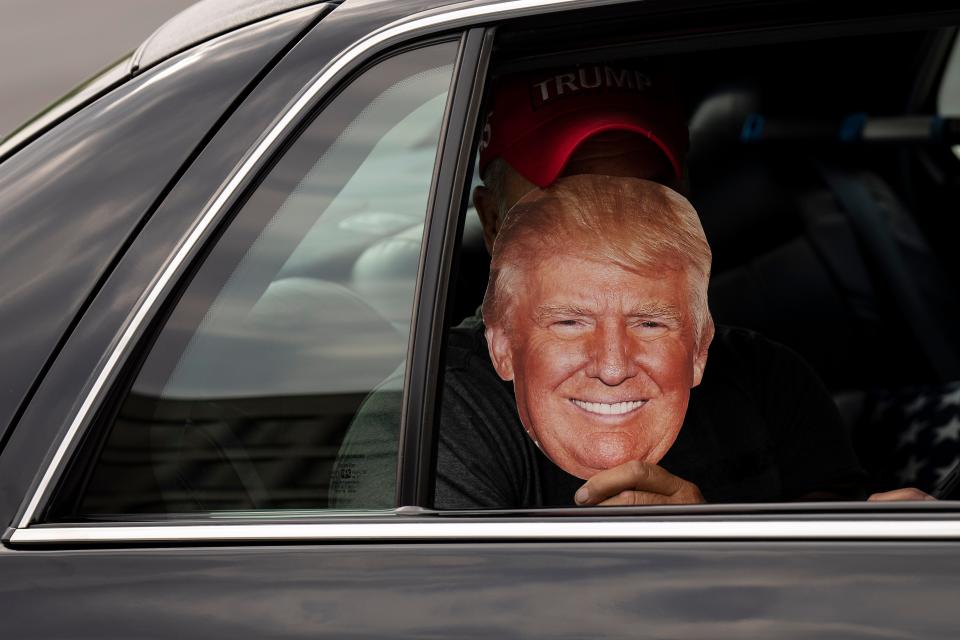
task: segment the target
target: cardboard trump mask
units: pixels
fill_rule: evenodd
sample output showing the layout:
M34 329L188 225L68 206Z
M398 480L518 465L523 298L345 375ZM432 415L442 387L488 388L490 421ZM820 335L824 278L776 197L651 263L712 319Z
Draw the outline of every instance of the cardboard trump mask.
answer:
M583 480L602 470L633 460L657 463L674 443L683 423L691 388L701 382L713 329L705 296L712 256L695 211L686 198L659 184L642 179L589 175L562 178L549 187L526 195L508 214L494 245L490 279L484 300L483 313L491 359L501 379L513 381L519 416L528 434L555 464Z

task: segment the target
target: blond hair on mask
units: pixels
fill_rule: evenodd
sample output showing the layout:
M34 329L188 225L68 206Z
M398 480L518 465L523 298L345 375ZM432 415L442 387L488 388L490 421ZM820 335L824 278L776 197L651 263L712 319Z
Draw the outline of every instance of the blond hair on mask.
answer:
M508 327L511 301L518 291L523 273L535 267L531 262L539 256L574 254L614 263L628 270L651 276L678 270L686 273L696 334L699 338L711 323L707 302L707 292L712 256L696 211L686 198L661 184L644 179L591 175L577 175L559 179L549 187L530 192L508 211L494 243L490 276L482 307L483 318L486 325Z

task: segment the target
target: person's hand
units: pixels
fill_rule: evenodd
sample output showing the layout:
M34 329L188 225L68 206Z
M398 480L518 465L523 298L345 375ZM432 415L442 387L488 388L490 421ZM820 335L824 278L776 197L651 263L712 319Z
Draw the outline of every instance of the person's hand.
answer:
M636 461L631 461L600 472L591 477L575 494L575 504L582 506L600 505L605 506L620 506L674 504L689 504L704 503L704 498L696 485L670 473L658 465Z
M870 501L936 501L936 498L916 488L908 487L873 494L867 499Z

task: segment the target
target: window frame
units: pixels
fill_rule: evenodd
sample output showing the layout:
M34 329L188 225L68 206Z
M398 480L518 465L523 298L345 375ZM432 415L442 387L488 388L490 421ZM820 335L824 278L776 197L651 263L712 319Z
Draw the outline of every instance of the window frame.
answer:
M369 59L398 44L411 43L411 39L492 20L586 8L594 4L584 0L512 0L498 4L428 11L391 24L354 43L315 77L250 151L200 217L198 223L147 294L75 416L65 437L53 445L55 452L3 540L10 545L205 543L266 541L509 540L827 540L960 539L960 521L953 507L934 503L915 505L848 503L809 505L706 505L691 507L598 510L552 509L467 512L424 510L432 492L433 426L436 415L447 285L455 259L455 239L459 237L461 207L467 195L466 167L470 167L473 137L457 139L450 132L454 101L464 101L462 125L476 116L485 73L479 71L482 47L475 48L471 100L461 95L469 68L464 40L455 69L455 90L449 99L432 190L418 283L404 403L397 508L386 513L356 514L337 512L272 517L267 514L248 518L192 517L181 520L80 525L46 525L35 522L75 448L80 434L138 338L153 305L163 300L197 251L196 246L209 237L226 212L233 210L253 175L257 174L306 112L337 90L335 85ZM612 0L602 5L627 5L629 0ZM489 32L485 44L489 56Z
M474 134L477 128L482 95L493 44L494 29L475 28L465 32L455 70L455 77L441 130L441 137L431 189L414 304L414 315L405 376L402 419L400 433L396 505L400 507L425 507L433 502L433 471L436 447L435 429L439 416L439 392L442 386L447 300L463 222L461 214L469 194L469 176L473 168L477 141Z

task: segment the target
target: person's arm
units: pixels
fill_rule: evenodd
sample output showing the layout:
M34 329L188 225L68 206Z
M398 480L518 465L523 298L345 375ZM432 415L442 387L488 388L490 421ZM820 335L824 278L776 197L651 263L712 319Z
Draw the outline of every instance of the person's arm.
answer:
M512 394L498 380L487 380L483 371L448 371L444 385L438 439L435 506L440 509L504 508L528 506L528 480L534 465L531 446L519 423Z
M867 499L870 501L936 501L936 498L916 488L911 487L907 487L884 492L874 493Z

